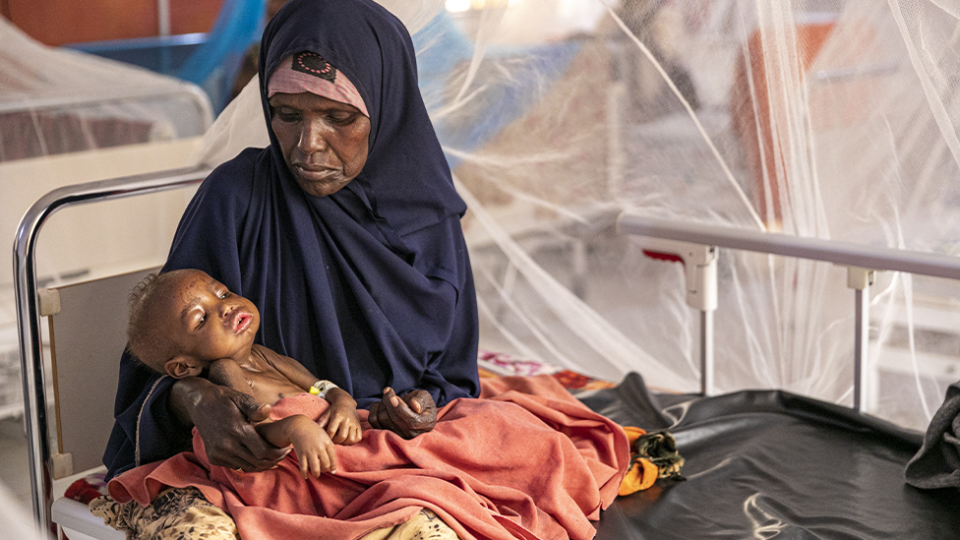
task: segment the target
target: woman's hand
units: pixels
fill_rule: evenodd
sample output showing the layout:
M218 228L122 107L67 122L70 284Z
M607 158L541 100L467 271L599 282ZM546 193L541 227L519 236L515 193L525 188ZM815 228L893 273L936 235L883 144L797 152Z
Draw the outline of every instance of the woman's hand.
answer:
M330 406L321 414L316 423L322 428L326 428L326 432L334 444L351 445L361 441L362 433L356 406L356 401L345 391L339 388L330 389L325 397Z
M424 390L413 390L401 398L397 396L393 390L389 387L384 390L383 401L371 403L369 421L372 427L379 429L388 429L407 439L411 439L434 428L437 420L437 408L432 396Z
M289 452L289 448L277 448L266 441L255 431L254 424L269 419L270 405L261 406L252 396L221 386L216 385L204 379L190 377L179 380L173 385L170 399L172 407L180 418L196 426L205 446L208 459L212 464L248 472L257 472L272 468Z

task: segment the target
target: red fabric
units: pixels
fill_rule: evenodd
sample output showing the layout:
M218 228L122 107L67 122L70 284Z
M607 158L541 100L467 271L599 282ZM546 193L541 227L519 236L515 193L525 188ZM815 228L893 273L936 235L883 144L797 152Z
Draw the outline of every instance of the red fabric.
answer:
M643 254L647 256L656 260L664 261L669 262L678 262L683 263L683 259L679 256L674 254L655 251L649 250L642 250Z
M82 478L77 480L71 484L65 492L64 497L73 500L78 501L84 504L89 504L89 502L106 494L100 491L86 479Z
M370 429L364 420L363 440L355 446L337 446L338 473L307 481L301 479L293 453L272 471L244 474L208 464L200 437L194 432L194 451L131 470L109 482L110 495L120 503L133 499L145 505L166 487L197 486L209 501L232 514L243 538L282 539L316 538L341 540L358 538L375 529L404 522L425 506L443 518L463 539L591 539L595 533L592 521L615 499L630 459L628 438L618 425L586 408L549 376L484 379L483 399L457 399L440 410L435 430L408 441L388 431ZM273 407L277 418L298 412L318 417L327 403L308 394L283 399Z

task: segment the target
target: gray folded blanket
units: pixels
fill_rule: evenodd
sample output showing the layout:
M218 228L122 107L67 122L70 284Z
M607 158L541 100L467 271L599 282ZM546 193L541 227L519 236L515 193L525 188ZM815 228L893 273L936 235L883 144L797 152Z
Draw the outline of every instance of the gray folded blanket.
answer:
M905 472L906 482L915 487L925 489L960 487L960 434L960 381L948 387L944 403L933 417L925 435L922 447L907 465Z

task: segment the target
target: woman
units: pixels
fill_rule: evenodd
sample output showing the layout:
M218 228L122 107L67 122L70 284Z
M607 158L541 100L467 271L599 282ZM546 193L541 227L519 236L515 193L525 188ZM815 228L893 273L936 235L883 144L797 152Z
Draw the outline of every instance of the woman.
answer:
M263 33L259 64L260 90L271 143L267 149L248 149L215 170L201 187L182 218L165 269L200 268L259 307L263 322L256 341L284 355L297 358L319 379L331 380L356 398L359 407L371 409L371 424L411 438L434 427L437 405L479 393L476 359L478 326L472 274L459 221L466 207L453 189L450 172L419 93L413 47L403 24L375 3L358 0L293 0L277 13ZM196 426L212 464L247 471L262 471L274 466L287 452L262 441L249 422L264 419L270 412L247 396L196 378L178 380L158 378L127 355L122 359L114 429L104 457L110 477L135 465L165 458L189 446L190 426ZM283 84L277 79L271 96L271 79L279 70L290 77Z

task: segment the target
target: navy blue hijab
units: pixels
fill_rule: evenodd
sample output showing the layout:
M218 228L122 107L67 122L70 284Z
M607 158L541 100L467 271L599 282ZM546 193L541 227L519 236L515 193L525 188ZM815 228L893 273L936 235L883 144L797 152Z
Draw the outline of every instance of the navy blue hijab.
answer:
M376 211L401 235L435 224L452 214L462 215L467 208L453 189L450 172L419 92L414 48L406 29L398 19L373 1L351 0L292 0L279 11L264 30L259 61L260 92L268 127L271 119L266 93L269 77L282 61L298 51L316 52L345 75L356 86L368 109L371 125L368 160L360 176L364 191L376 193ZM289 176L274 134L270 129L271 149L280 176Z
M413 45L402 23L384 9L370 0L291 0L268 24L261 43L260 90L268 129L271 115L266 96L267 80L282 60L299 51L317 52L352 81L367 105L371 126L368 157L360 175L332 196L314 197L304 192L289 173L276 137L270 128L270 148L249 149L216 169L202 185L181 220L164 271L185 268L202 269L257 305L262 318L257 342L301 362L320 379L329 379L352 394L362 408L379 399L386 385L402 394L414 389L426 389L440 406L457 397L477 397L479 390L476 360L478 325L472 273L459 221L466 207L453 188L450 173L418 89ZM126 356L122 359L114 429L104 459L110 476L130 467L170 456L186 444L188 433L179 433L166 401L172 379L159 377Z

